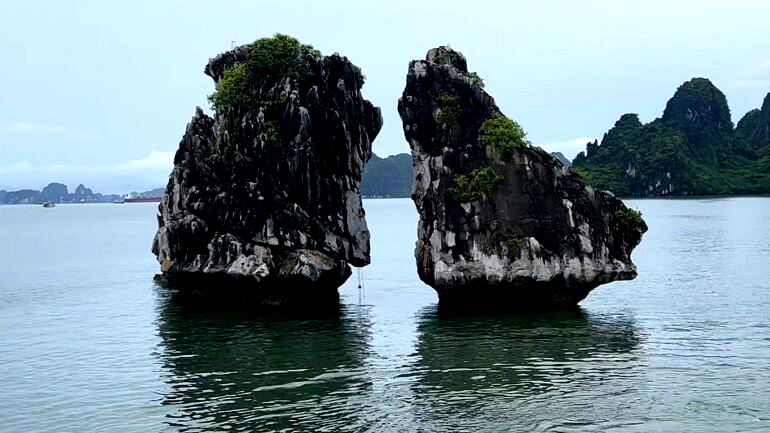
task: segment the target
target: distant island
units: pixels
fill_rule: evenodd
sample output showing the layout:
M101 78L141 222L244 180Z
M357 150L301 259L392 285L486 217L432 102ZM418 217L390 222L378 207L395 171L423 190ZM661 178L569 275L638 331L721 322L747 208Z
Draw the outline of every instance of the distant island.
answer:
M76 187L74 192L70 193L66 185L59 183L50 183L41 190L24 189L15 191L0 190L0 204L41 204L46 202L61 203L108 203L125 200L128 201L158 201L165 191L164 187L142 192L132 192L124 195L95 193L90 189L81 184Z
M123 196L126 202L159 202L163 196L165 192L165 187L160 187L154 189L142 192L133 191Z
M405 198L410 197L412 186L412 158L410 154L406 153L402 153L384 158L382 158L374 154L365 166L361 186L361 193L364 198Z
M761 109L750 110L734 128L726 96L707 78L694 78L680 86L668 103L662 116L647 124L641 123L637 114L624 114L604 136L601 142L596 141L587 144L586 152L581 152L573 161L574 168L595 186L621 196L677 196L770 193L770 94L765 98Z
M572 163L563 153L559 152L551 152L550 155L556 158L560 161L565 165L571 168L572 164Z

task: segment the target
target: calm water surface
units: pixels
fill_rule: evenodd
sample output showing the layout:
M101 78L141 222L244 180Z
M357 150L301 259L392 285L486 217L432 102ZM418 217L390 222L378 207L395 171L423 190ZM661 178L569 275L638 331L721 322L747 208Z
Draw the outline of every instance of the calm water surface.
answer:
M636 280L601 286L574 311L552 313L455 317L438 310L435 293L417 279L412 253L417 217L409 200L370 200L365 202L373 246L373 264L364 270L364 291L358 291L355 276L341 289L342 301L338 311L302 316L266 316L182 304L151 281L158 268L149 250L155 227L156 204L28 206L0 207L0 432L178 432L286 431L328 432L689 431L770 431L770 198L754 198L628 201L642 212L651 229L633 255L641 274Z

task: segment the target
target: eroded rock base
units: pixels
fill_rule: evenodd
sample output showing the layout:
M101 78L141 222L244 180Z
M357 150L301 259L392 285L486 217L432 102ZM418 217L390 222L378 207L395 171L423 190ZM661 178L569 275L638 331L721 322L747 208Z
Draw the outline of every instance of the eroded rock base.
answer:
M474 310L493 311L497 310L512 311L520 311L545 310L574 307L588 295L597 285L567 288L563 281L556 280L543 283L516 285L490 285L485 283L471 284L451 289L436 288L439 298L440 307L450 310Z
M339 294L337 290L351 274L349 267L345 267L343 272L335 276L329 275L325 278L311 284L303 278L293 277L258 283L252 280L219 274L189 273L164 273L155 275L155 282L177 300L187 304L211 306L222 306L253 310L258 309L289 308L319 310L333 309L339 307Z

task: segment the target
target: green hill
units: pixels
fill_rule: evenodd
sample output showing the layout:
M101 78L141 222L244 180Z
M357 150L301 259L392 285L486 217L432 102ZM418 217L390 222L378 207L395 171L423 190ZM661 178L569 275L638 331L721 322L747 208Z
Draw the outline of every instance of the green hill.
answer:
M588 143L586 151L579 154L573 162L573 167L596 186L622 196L660 196L765 193L770 192L770 93L765 99L762 108L749 111L734 128L726 96L706 78L695 78L682 85L668 102L662 117L643 125L636 114L624 114L604 136L601 142Z
M373 155L366 165L363 174L363 179L361 185L361 193L364 197L371 198L381 197L396 198L409 197L411 193L413 176L412 171L412 158L410 154L404 153L383 158Z

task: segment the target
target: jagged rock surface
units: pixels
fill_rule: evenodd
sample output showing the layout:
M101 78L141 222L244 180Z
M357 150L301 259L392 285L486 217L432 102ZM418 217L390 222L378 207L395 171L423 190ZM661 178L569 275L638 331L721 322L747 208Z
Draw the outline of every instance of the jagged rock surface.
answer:
M585 183L580 176L543 150L532 146L516 150L504 158L479 143L479 130L483 123L500 112L493 99L469 77L465 58L459 53L445 47L429 50L426 60L410 62L405 90L398 106L406 138L412 150L415 180L412 196L419 213L418 239L415 251L419 276L426 283L436 289L442 302L451 304L492 303L516 308L575 304L601 283L635 278L637 269L630 259L631 250L637 246L646 227L643 220L632 226L620 215L628 209L620 200ZM481 167L491 167L502 181L490 194L475 201L460 202L455 192L458 176L468 174ZM457 102L455 122L444 122L440 100L448 95Z
M306 297L333 293L351 275L349 264L364 266L370 262L369 235L359 192L364 165L371 155L371 146L382 125L381 110L362 97L363 77L357 67L339 55L320 57L306 54L310 73L303 78L283 77L272 85L260 88L256 100L243 107L218 109L213 119L198 108L187 128L175 157L173 170L159 209L159 227L152 246L164 274L170 279L189 281L226 281L229 286L244 286L258 296L283 298L296 294ZM204 72L219 83L227 69L250 59L250 46L242 46L211 59Z
M668 101L661 119L662 123L678 130L685 134L693 157L703 160L711 160L725 157L725 144L732 133L733 127L730 110L725 95L709 80L705 78L694 78L680 85L672 98Z

